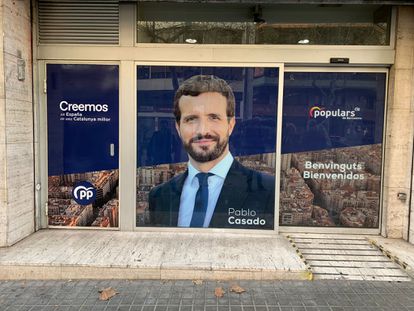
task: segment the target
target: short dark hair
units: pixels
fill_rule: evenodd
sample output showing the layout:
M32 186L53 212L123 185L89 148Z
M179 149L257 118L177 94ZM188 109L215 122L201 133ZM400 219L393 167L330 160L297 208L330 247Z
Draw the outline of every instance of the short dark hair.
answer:
M227 104L226 111L227 117L235 117L235 100L233 91L229 85L226 81L213 75L195 75L184 81L179 87L175 94L174 99L174 115L177 123L179 123L181 118L181 113L179 105L179 101L182 96L197 96L203 93L211 92L215 92L219 93L225 97Z

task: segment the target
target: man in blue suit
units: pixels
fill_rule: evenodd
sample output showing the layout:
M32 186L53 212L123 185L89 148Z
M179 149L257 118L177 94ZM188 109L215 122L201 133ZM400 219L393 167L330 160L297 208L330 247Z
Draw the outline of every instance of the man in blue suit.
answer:
M274 177L250 169L245 167L234 159L229 150L228 142L235 125L235 101L232 89L224 80L210 75L196 75L183 82L176 92L174 99L174 113L176 120L176 129L189 156L188 168L186 172L152 189L149 195L149 206L151 225L156 226L228 228L251 229L273 229L274 221L274 208L275 182Z

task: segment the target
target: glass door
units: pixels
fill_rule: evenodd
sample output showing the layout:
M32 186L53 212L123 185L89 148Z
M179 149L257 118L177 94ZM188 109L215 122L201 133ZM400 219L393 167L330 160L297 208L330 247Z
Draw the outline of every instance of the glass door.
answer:
M118 201L118 141L119 133L118 126L119 104L119 65L88 64L47 64L47 129L48 161L48 188L47 211L49 227L57 226L62 227L118 227L119 206Z
M280 183L280 206L279 221L281 226L359 228L379 228L381 212L381 188L385 100L387 77L387 71L383 69L369 69L365 70L349 69L290 69L285 70L284 81L281 164Z

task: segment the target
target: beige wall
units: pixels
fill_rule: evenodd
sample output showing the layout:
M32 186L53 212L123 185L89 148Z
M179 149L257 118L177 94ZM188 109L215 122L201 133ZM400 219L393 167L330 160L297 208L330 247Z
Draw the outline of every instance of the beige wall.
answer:
M407 239L408 227L409 199L402 201L397 198L398 193L403 193L410 194L410 189L413 135L414 131L414 69L414 7L410 6L398 7L396 37L396 50L395 63L390 70L389 85L387 119L385 160L384 183L384 216L383 235L389 237Z
M0 33L4 35L0 41L0 181L0 246L10 245L22 239L34 231L34 188L33 184L34 176L33 145L33 113L32 96L31 41L30 0L21 1L3 0L0 7ZM19 52L25 61L25 80L20 82L17 78L17 63Z

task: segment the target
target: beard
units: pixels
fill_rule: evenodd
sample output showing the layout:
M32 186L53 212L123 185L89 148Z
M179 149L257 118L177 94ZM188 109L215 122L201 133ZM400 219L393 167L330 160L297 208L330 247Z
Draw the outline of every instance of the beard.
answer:
M183 142L184 147L187 152L191 157L193 159L198 162L202 163L209 162L215 160L221 156L225 151L228 144L229 136L226 136L224 140L220 141L220 136L208 134L204 136L200 134L190 139L188 143ZM196 151L192 144L198 141L203 139L210 139L216 142L216 143L212 150L209 150L209 146L201 146L202 151Z

